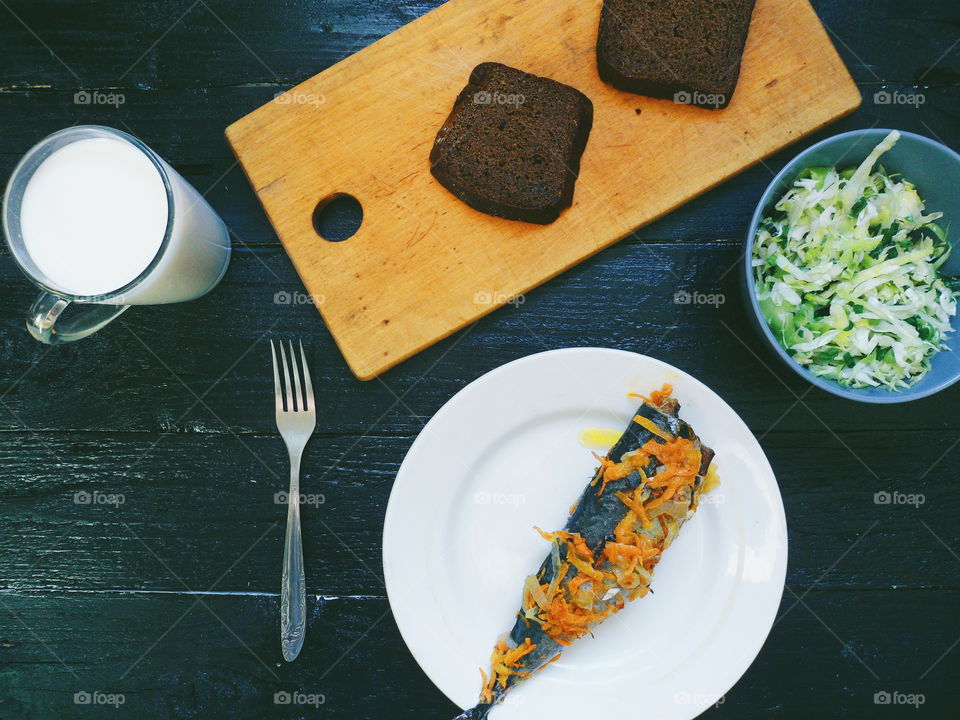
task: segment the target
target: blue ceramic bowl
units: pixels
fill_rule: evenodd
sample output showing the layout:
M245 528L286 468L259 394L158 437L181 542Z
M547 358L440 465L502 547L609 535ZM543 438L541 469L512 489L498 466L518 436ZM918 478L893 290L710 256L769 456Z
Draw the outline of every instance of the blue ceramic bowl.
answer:
M859 165L869 153L891 131L887 129L870 129L844 133L819 142L798 155L778 174L765 191L754 214L747 234L745 255L742 267L744 292L749 314L758 330L781 359L794 371L819 388L842 397L869 403L899 403L929 396L960 381L960 318L954 317L954 330L947 342L947 348L933 356L931 369L922 379L906 389L895 391L879 388L853 389L814 375L796 362L780 344L762 316L756 297L756 289L751 265L754 241L759 223L786 191L802 170L815 166L834 166L842 169ZM944 218L938 223L948 229L948 239L952 244L960 228L960 155L938 142L913 133L901 132L901 138L893 148L881 157L880 162L888 172L898 173L914 184L927 210L944 212ZM943 269L948 275L960 274L960 250L955 249Z

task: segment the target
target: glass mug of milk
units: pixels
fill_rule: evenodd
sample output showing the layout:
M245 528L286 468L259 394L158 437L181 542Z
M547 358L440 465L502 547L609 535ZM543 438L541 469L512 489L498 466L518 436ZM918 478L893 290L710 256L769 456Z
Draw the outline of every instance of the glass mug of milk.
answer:
M220 282L230 260L230 236L224 224L203 197L167 163L132 135L103 126L76 126L51 135L32 148L18 164L8 184L3 204L3 227L8 246L23 271L42 291L30 309L26 325L34 337L48 344L70 342L91 335L133 305L174 303L200 297ZM81 308L63 313L70 303L82 304Z

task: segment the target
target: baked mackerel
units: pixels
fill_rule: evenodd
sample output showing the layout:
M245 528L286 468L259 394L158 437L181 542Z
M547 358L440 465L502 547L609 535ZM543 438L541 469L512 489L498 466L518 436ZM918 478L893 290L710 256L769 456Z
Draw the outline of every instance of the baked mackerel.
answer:
M511 633L494 647L489 674L481 670L484 683L478 704L454 720L483 720L509 689L560 656L562 650L633 600L649 593L653 569L686 520L692 517L707 486L707 475L715 453L702 443L691 427L679 417L679 406L668 385L645 400L615 446L603 459L573 509L564 529L553 533L537 529L552 546L538 571L525 580L521 606Z

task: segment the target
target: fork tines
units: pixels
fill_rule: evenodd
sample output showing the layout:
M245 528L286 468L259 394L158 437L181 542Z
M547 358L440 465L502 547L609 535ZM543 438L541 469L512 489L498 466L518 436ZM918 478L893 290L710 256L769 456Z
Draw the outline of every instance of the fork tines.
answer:
M299 365L292 341L288 341L289 345L289 365L282 341L278 341L276 345L271 341L271 345L275 386L276 409L278 413L313 411L313 390L309 371L302 343L299 342L301 360ZM281 382L278 366L276 346L280 346L280 363L283 369L283 382ZM302 369L303 385L301 391L301 371ZM293 380L291 385L291 373Z

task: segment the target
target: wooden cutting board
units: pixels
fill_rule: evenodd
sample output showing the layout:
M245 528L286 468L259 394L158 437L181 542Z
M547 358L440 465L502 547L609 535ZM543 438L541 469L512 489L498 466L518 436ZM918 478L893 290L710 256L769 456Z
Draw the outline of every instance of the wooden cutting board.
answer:
M353 372L361 379L369 379L572 266L788 144L859 107L860 95L808 0L757 0L737 92L727 110L713 111L619 92L601 81L596 71L595 47L601 0L453 0L298 86L230 126L225 132L279 237ZM578 87L596 105L594 126L583 160L574 203L553 225L538 226L494 218L468 208L431 177L428 156L435 136L474 66L490 59ZM314 229L313 216L317 206L341 194L353 195L363 206L363 222L356 235L343 242L326 242Z

